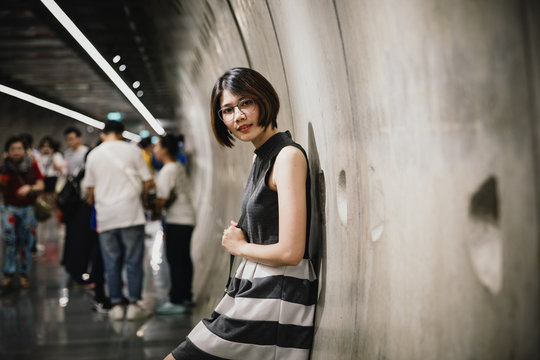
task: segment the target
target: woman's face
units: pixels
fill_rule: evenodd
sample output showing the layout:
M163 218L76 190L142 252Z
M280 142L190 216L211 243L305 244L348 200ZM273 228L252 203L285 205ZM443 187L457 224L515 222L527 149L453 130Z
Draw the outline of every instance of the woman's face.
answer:
M44 142L41 148L40 147L40 152L43 154L51 154L53 151L51 146L49 142Z
M13 143L9 146L8 153L8 157L12 159L13 161L17 162L21 160L22 160L25 155L25 150L22 142L18 141Z
M234 115L231 121L224 121L224 123L231 133L237 138L242 141L250 141L254 143L256 147L258 147L257 143L260 142L261 137L264 137L265 133L265 129L258 125L259 115L260 113L258 104L251 113L247 114L239 110L237 106L241 100L245 100L246 96L242 96L236 95L227 90L224 90L221 96L221 104L220 102L221 109L226 108L233 108Z
M163 161L163 157L167 150L165 149L167 148L162 147L161 142L162 141L159 141L154 145L153 150L153 151L157 160L162 161Z

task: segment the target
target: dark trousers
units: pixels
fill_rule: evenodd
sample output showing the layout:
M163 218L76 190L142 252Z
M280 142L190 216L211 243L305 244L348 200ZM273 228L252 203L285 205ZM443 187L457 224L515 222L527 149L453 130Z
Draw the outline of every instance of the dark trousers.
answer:
M193 226L188 225L166 224L165 241L166 257L169 265L171 285L169 295L171 303L179 304L187 300L192 300L192 291L193 266L190 254L190 249L191 237L193 230Z
M105 291L104 266L102 255L97 232L92 231L91 237L93 246L92 250L90 279L95 285L95 289L94 300L101 302L105 301L106 297Z

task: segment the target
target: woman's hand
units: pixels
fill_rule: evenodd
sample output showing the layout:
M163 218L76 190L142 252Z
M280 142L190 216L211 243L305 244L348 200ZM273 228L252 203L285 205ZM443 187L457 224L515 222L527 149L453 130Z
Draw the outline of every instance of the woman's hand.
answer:
M227 251L233 255L237 256L241 256L241 248L247 244L248 244L246 237L242 229L238 228L236 222L230 221L230 226L223 231L222 241L222 245Z
M27 184L22 186L17 190L17 195L20 197L24 197L28 196L28 195L32 190L32 186Z

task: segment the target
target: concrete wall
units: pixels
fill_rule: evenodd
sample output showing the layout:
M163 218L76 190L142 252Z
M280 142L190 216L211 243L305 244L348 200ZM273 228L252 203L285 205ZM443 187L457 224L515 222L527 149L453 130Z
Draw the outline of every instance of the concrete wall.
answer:
M209 95L215 79L231 66L250 66L264 74L275 85L283 105L277 121L281 130L290 129L296 140L308 150L318 206L314 227L319 247L313 250L321 279L313 359L511 359L540 358L540 323L538 209L538 153L540 93L539 6L532 1L450 1L418 0L408 1L272 0L180 1L191 26L192 47L177 70L183 130L192 140L192 171L200 220L194 236L195 282L196 301L202 305L195 316L207 316L221 297L226 277L228 255L220 248L220 234L230 219L238 219L241 196L254 150L250 144L238 144L232 151L219 147L214 141L209 124Z

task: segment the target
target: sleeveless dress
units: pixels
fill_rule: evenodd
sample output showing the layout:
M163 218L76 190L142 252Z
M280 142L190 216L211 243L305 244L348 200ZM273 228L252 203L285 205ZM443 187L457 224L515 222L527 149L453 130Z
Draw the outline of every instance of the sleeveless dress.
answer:
M281 360L308 360L312 345L315 308L317 293L317 278L308 254L308 244L311 206L309 168L306 184L307 213L306 248L304 257L298 265L274 267L261 264L244 258L239 265L229 289L210 317L204 319L197 324L187 337L185 341L171 352L176 360L182 359ZM241 226L250 242L265 245L278 243L278 200L277 193L268 187L266 181L272 169L277 155L286 146L296 146L307 156L301 146L293 142L289 132L281 132L274 135L255 151L256 157L249 176L242 203L242 209L245 214Z

